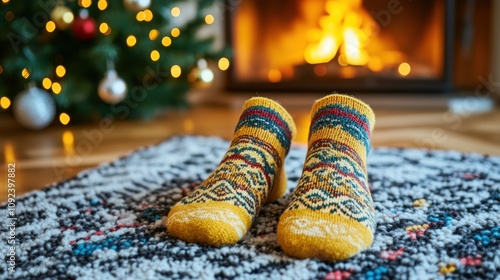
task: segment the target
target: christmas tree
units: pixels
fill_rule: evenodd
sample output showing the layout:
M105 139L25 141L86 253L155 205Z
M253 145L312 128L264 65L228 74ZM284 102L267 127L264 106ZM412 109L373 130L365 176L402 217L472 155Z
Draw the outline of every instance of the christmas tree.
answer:
M1 104L4 109L12 107L17 118L16 110L36 110L36 106L54 106L62 122L108 117L123 118L151 118L166 108L183 106L186 102L185 94L193 84L189 73L195 71L198 76L206 65L205 60L223 60L227 65L226 50L213 50L213 38L200 36L200 30L214 22L214 15L209 13L222 4L220 0L170 0L166 1L134 0L111 1L103 0L42 0L33 2L2 0L0 15L4 22L0 27L0 88ZM26 100L16 102L21 92ZM55 102L39 95L44 93L50 96ZM207 79L211 79L210 72L202 74ZM34 91L27 90L29 84Z

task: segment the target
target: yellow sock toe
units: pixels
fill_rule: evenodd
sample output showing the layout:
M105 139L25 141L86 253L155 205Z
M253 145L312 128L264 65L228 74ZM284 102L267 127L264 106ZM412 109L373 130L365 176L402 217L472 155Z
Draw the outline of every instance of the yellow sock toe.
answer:
M373 240L373 235L365 226L339 215L333 215L326 213L319 213L306 209L287 211L280 219L279 225L277 231L279 245L288 256L302 259L307 258L317 258L328 261L334 261L345 260L370 247Z
M207 202L205 203L196 203L185 205L177 205L173 207L169 213L167 220L167 228L172 235L187 242L205 244L213 246L218 246L230 244L234 244L243 237L250 227L251 223L251 217L241 208L225 202Z

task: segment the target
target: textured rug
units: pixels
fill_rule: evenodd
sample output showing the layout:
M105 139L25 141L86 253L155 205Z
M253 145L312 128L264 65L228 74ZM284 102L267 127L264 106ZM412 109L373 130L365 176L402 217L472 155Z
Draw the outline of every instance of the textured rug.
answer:
M500 158L446 151L430 151L410 149L373 149L369 157L369 176L377 217L377 231L372 248L346 261L334 263L324 262L314 259L298 260L287 257L277 245L276 226L280 215L289 201L291 192L299 179L306 151L305 147L293 147L286 161L286 169L289 176L289 192L283 199L263 207L250 232L242 241L233 246L214 248L186 243L173 239L165 230L164 219L170 208L208 175L218 164L229 143L217 138L184 136L172 138L157 145L141 149L125 157L81 173L76 177L19 198L16 207L16 261L15 273L9 275L6 264L9 245L6 238L0 240L0 251L6 260L0 267L0 278L35 279L41 278L78 279L234 279L500 279ZM7 206L0 207L2 217L7 217Z

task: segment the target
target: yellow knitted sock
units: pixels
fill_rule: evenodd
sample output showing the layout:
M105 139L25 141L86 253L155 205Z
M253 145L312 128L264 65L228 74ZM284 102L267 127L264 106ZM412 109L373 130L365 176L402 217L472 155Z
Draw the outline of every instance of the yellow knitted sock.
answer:
M280 218L277 231L279 245L287 255L299 258L318 258L329 261L343 260L353 256L371 246L375 228L375 219L373 203L368 185L366 167L366 157L370 147L370 135L375 123L374 113L368 105L354 98L342 95L334 94L316 101L313 107L307 154L302 175L299 181L291 202Z
M284 159L289 150L291 141L295 134L296 128L290 115L277 102L264 98L252 98L246 102L230 146L217 169L211 173L207 179L191 193L175 205L168 214L166 225L169 232L174 236L185 241L216 246L236 243L245 235L264 202L269 202L279 198L283 195L286 189L286 176L283 169L284 165Z

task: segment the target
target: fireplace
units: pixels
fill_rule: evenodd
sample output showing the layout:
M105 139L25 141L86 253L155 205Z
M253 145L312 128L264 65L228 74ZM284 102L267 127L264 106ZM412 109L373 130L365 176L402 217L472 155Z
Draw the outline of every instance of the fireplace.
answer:
M454 63L461 44L455 35L457 25L456 14L464 8L457 8L454 0L314 0L240 0L237 5L230 6L226 16L227 37L234 50L233 64L226 87L231 91L273 91L324 92L336 90L346 92L449 92L455 88L454 79L457 75Z

